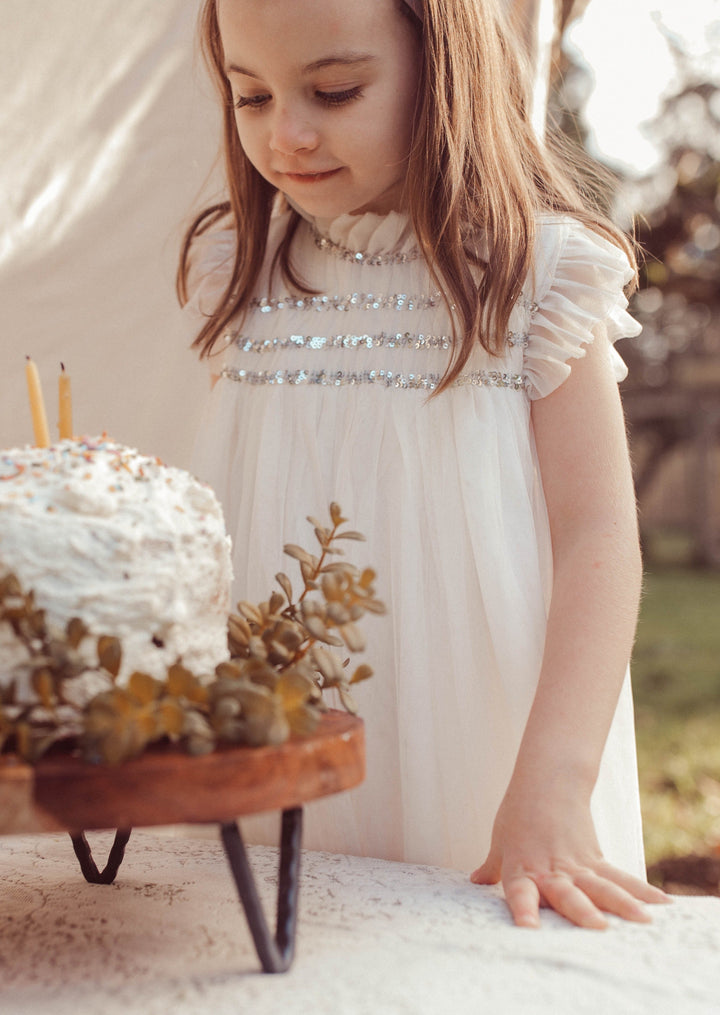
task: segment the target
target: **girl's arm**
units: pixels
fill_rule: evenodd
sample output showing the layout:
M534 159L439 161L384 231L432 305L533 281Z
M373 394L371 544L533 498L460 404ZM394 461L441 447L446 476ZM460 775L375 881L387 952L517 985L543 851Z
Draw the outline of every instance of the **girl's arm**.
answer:
M553 549L554 577L541 675L511 780L497 816L488 860L471 877L477 884L501 881L516 924L537 927L541 902L583 927L604 928L603 910L631 920L648 920L640 903L666 900L664 893L610 866L601 856L590 813L590 798L633 644L641 586L641 566L633 484L621 404L605 338L601 334L586 350L586 357L574 361L570 377L551 394L532 403L532 419L550 522Z

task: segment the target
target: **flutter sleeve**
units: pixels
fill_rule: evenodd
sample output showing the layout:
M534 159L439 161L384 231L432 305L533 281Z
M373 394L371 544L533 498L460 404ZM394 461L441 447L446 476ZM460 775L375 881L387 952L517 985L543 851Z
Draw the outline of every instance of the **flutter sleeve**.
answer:
M625 254L614 244L573 220L556 220L543 226L539 241L545 252L545 269L540 269L535 285L537 295L529 329L524 361L524 369L530 399L542 398L554 391L571 374L571 360L585 357L585 347L603 332L610 341L610 353L618 382L627 376L627 368L612 344L621 338L637 335L642 328L628 313L624 288L634 275Z
M235 229L220 222L194 238L190 250L187 292L189 297L184 310L197 319L211 317L222 299L231 278L235 254L236 238Z

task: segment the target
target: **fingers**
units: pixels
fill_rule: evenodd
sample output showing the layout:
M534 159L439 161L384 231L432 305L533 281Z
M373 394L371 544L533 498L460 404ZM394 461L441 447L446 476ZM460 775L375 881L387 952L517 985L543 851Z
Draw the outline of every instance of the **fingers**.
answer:
M598 868L597 873L618 885L637 899L643 902L651 904L666 904L672 902L672 897L660 889L642 880L617 869L608 864L603 864Z
M541 905L547 905L577 926L587 929L604 929L608 927L607 913L632 922L647 923L651 918L641 903L661 903L671 901L664 892L607 864L601 864L597 871L585 866L572 871L520 872L502 877L506 900L515 924L521 927L536 928L540 926L539 911ZM470 876L474 884L495 884L500 878L500 865L490 856L484 864Z
M504 886L506 900L514 922L517 926L538 929L540 925L539 911L540 903L540 892L537 885L533 879L525 876L511 879Z
M632 922L650 922L651 918L637 897L616 882L600 876L593 872L589 871L578 874L575 879L575 884L598 909Z
M541 892L548 905L561 915L579 927L595 930L605 930L608 925L607 918L591 896L572 879L564 873L552 873L539 878Z

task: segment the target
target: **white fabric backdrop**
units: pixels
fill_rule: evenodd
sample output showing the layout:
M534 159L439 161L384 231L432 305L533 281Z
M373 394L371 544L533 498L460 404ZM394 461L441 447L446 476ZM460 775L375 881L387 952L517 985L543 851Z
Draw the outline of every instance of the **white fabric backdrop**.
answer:
M216 156L219 133L215 99L193 42L198 0L0 0L0 448L33 442L24 371L26 354L36 359L43 382L52 438L56 437L57 376L63 360L73 380L76 434L94 434L106 430L115 438L175 464L187 465L207 380L188 348L190 335L174 296L174 271L182 229L204 186L205 195L216 196L207 178Z
M214 98L193 42L198 0L1 0L0 5L0 364L0 448L33 441L24 374L26 353L35 359L41 372L52 438L56 435L57 377L61 360L72 376L76 433L108 432L116 438L181 465L188 463L193 429L208 379L187 350L189 336L174 296L174 270L182 228L214 161L218 132Z

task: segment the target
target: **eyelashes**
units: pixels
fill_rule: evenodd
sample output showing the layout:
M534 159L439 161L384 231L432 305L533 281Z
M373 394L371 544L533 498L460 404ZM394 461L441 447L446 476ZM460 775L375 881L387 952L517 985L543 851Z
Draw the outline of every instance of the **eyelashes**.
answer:
M359 85L352 88L337 92L316 92L315 95L322 102L327 105L343 105L361 97L362 89Z
M315 91L314 96L321 104L331 107L343 106L361 97L363 90L360 85L340 91L331 92ZM242 109L261 110L272 98L267 93L253 96L237 96L233 104L235 109Z

